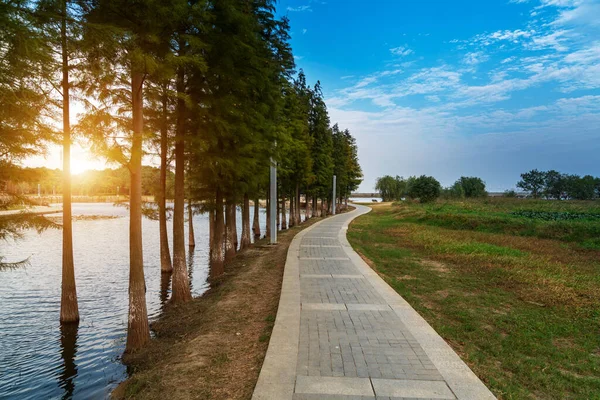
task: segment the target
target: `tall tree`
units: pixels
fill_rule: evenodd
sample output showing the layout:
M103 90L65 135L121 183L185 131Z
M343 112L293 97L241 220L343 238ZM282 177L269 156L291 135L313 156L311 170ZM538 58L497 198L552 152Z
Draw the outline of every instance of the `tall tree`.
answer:
M321 199L321 216L325 217L325 204L331 192L334 163L332 155L333 151L333 147L332 132L328 122L330 122L319 81L311 92L311 105L309 117L309 128L312 139L312 146L311 153L313 157L313 169L315 176L315 180L313 188L314 194Z
M81 26L78 18L81 10L73 2L65 0L41 0L36 2L34 10L39 29L44 40L44 48L59 55L61 59L47 63L41 72L40 80L46 82L45 86L54 89L47 93L46 101L50 104L60 104L62 124L62 145L63 159L62 182L63 219L62 242L62 273L60 321L64 323L79 322L79 317L73 255L73 231L72 227L70 154L71 150L71 127L70 120L71 86L70 73L72 69L71 60L77 57L77 51L81 30Z
M174 98L172 86L173 67L168 63L169 57L169 49L167 45L159 42L157 52L159 61L157 69L146 86L146 96L145 115L147 130L152 136L153 147L157 148L160 159L160 171L155 198L158 208L160 259L161 263L161 273L171 274L173 268L169 245L167 223L169 217L167 205L167 178L170 173L171 148L172 136L172 119Z
M535 169L525 173L521 174L521 180L517 183L517 187L522 189L531 193L534 198L539 198L543 191L544 186L545 182L545 173L536 169Z
M167 220L166 201L167 193L166 180L168 169L169 137L168 111L169 105L168 88L167 84L163 84L161 96L161 103L160 150L160 175L158 203L159 211L159 237L160 247L161 269L161 273L171 273L173 269L172 264L169 246L167 228Z
M61 305L60 322L79 322L79 317L73 255L73 239L71 197L71 180L70 161L71 139L70 112L69 54L67 23L68 16L66 0L62 0L60 19L60 40L62 80L63 158L63 220L62 263Z
M151 0L138 1L134 8L125 0L89 0L82 2L86 24L84 36L89 66L88 70L93 76L93 85L88 88L88 94L96 94L96 104L88 102L90 111L80 124L95 136L96 149L127 166L130 172L130 221L129 234L130 260L128 332L126 346L126 352L133 352L145 346L150 339L145 294L146 289L143 266L142 225L142 167L144 124L143 110L144 106L144 89L147 78L154 73L157 67L156 38L160 36L166 20L171 22L173 6L170 2L158 2ZM123 132L128 133L125 139L121 139Z
M206 5L205 1L190 2L182 0L173 0L173 7L171 21L173 28L171 39L176 73L175 80L176 93L175 164L175 193L173 217L173 289L172 302L177 303L186 302L192 299L187 271L184 231L185 185L186 155L185 146L189 139L190 129L190 89L189 80L193 71L202 71L205 65L203 56L204 46L200 39L204 29L205 9ZM190 190L188 197L192 198Z

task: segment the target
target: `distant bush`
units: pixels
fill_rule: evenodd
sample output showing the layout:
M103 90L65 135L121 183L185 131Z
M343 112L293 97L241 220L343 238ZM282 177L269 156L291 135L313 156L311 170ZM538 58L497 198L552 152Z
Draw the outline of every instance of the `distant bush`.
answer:
M461 199L465 198L465 193L463 187L457 182L450 187L442 189L441 193L441 197L445 199Z
M512 190L507 190L503 193L503 197L508 198L516 198L517 196L517 195L516 191L511 189Z
M430 176L423 175L411 181L408 190L408 196L414 199L419 199L420 203L425 203L433 201L439 197L441 192L441 186L439 182L434 178Z
M379 192L381 197L383 201L387 202L388 201L400 200L406 192L407 182L404 178L398 176L394 177L388 175L381 177L377 178L375 189Z
M462 189L464 193L464 197L470 198L485 197L487 196L486 187L485 183L481 178L475 177L461 177L453 186L459 185Z

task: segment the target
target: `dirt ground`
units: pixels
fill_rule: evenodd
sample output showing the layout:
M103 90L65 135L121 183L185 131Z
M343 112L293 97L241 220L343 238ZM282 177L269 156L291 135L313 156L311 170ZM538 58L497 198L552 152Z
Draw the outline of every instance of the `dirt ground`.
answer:
M277 246L269 246L265 239L239 254L226 268L226 275L217 282L213 282L209 292L185 305L168 307L162 317L151 326L156 338L146 350L125 359L131 376L114 391L112 397L118 399L250 399L266 353L278 306L284 267L288 248L294 236L301 230L321 219L314 218L296 227L279 233Z

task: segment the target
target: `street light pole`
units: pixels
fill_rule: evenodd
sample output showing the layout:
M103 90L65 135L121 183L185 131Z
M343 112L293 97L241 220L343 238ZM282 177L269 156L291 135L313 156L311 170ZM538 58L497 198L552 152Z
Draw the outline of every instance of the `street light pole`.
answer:
M277 211L277 168L276 163L271 156L270 169L270 230L270 244L277 244L277 219L276 215Z

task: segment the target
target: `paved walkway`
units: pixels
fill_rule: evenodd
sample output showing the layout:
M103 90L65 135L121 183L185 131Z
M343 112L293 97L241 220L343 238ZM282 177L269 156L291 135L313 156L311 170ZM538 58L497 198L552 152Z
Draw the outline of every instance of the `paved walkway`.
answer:
M326 219L299 233L294 239L289 249L285 269L281 297L275 325L264 364L253 396L253 400L351 400L384 399L388 400L425 399L495 399L492 394L436 332L353 251L345 236L349 221L371 210L367 207L357 206L355 211Z

